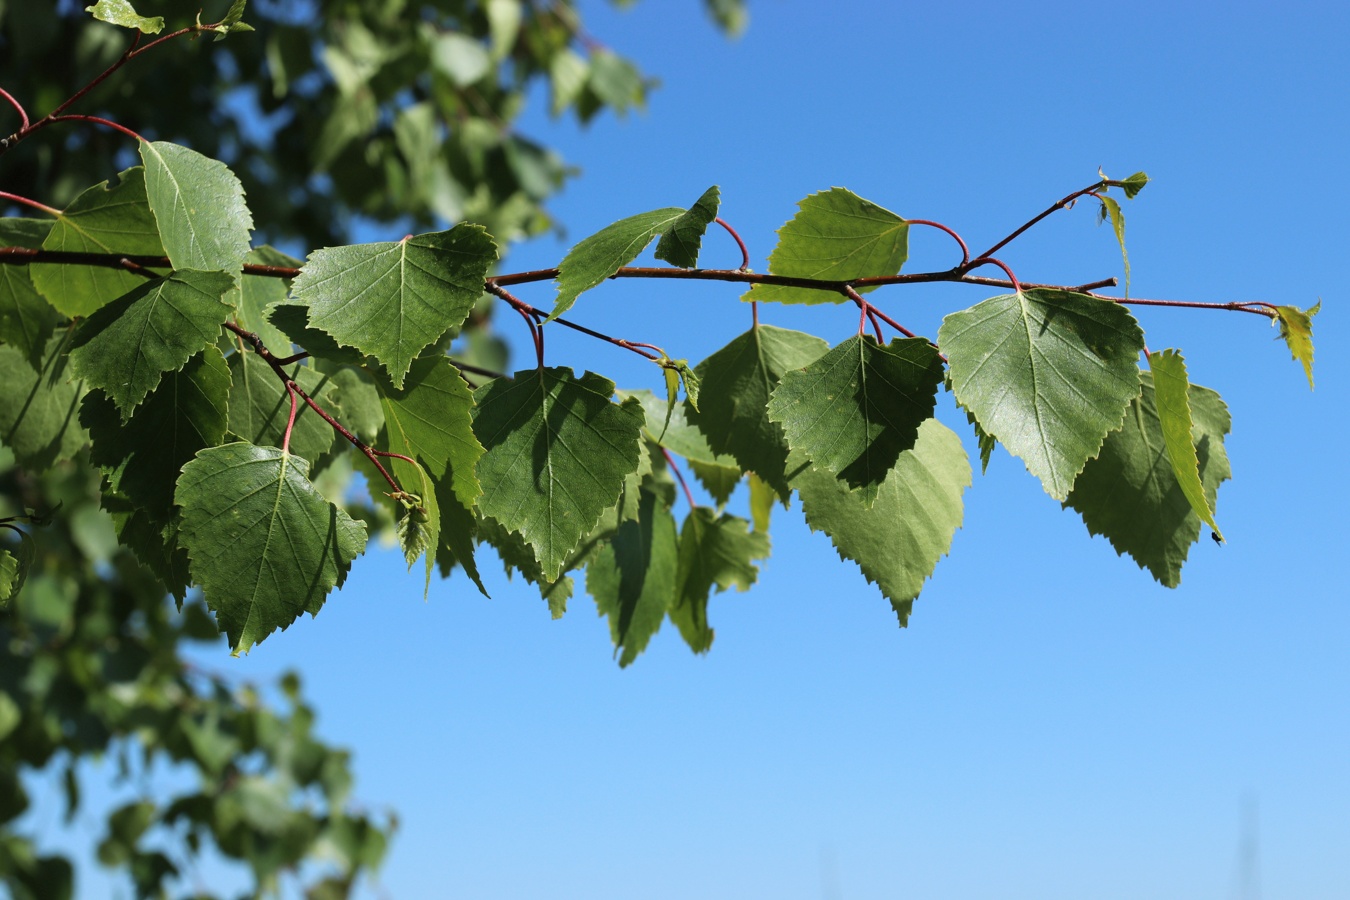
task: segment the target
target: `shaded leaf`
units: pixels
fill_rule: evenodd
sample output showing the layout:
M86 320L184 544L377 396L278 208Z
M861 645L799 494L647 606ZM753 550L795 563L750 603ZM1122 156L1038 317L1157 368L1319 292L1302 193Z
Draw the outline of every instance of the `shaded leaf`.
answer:
M713 587L719 592L735 587L739 591L746 591L757 580L758 570L755 561L767 558L771 551L767 534L749 531L746 520L727 514L720 515L706 507L695 507L686 518L680 532L675 601L668 614L692 651L702 653L710 649L714 635L707 616L708 599Z
M827 342L806 333L760 325L740 335L696 367L702 386L700 411L685 408L685 415L703 434L713 452L734 456L744 471L754 472L786 499L789 492L784 472L788 448L781 426L769 418L767 408L773 391L785 373L811 364L829 350Z
M353 559L363 551L366 541L365 527L319 495L308 479L309 462L275 448L236 443L204 450L183 468L174 499L183 510L180 537L189 552L193 577L202 585L207 606L212 609L235 654L244 652L278 628L285 629L304 611L316 615L330 589L341 586Z
M959 436L931 417L920 426L917 442L899 456L869 509L858 492L851 492L836 479L814 467L796 466L792 484L799 492L805 519L812 530L828 533L841 558L856 562L869 583L876 583L895 610L902 628L906 625L913 602L941 558L948 553L953 536L963 519L962 493L971 483L971 469Z
M1099 456L1088 463L1065 504L1080 512L1090 533L1105 535L1119 554L1128 553L1166 587L1176 587L1180 581L1180 570L1200 532L1201 520L1196 516L1179 483L1164 438L1154 390L1154 378L1151 372L1142 372L1142 394L1131 403L1123 428L1108 435ZM1227 408L1214 391L1190 384L1188 394L1193 421L1191 437L1196 451L1199 474L1208 507L1214 510L1218 486L1232 475L1222 439L1231 426Z
M1192 436L1193 426L1189 397L1189 380L1184 360L1178 350L1151 353L1148 358L1154 386L1155 406L1159 418L1160 428L1177 483L1197 516L1214 531L1217 540L1223 541L1222 534L1217 525L1200 479L1198 458Z
M208 346L179 371L167 374L153 393L138 407L128 421L123 421L114 403L101 391L92 391L84 396L79 417L92 438L91 461L103 469L113 490L160 521L167 521L172 512L174 483L182 466L193 458L198 451L221 443L226 434L231 376L224 358L216 347Z
M725 505L741 481L743 473L738 465L725 466L690 460L690 468L699 481L712 497L719 510Z
M681 268L691 268L696 267L701 247L701 240L707 228L716 218L720 202L720 191L714 184L690 208L672 222L662 235L654 252L655 257Z
M93 313L77 330L70 349L71 367L93 387L101 388L116 403L125 421L147 394L158 385L164 373L181 369L191 357L218 339L221 325L232 311L223 298L233 284L224 273L183 270L167 278L141 283L140 287Z
M643 651L653 635L658 631L674 599L678 554L675 520L668 507L649 491L640 491L637 516L622 522L608 542L589 563L586 570L586 589L595 598L599 613L608 618L611 635L621 667L626 667Z
M233 273L236 279L248 250L253 221L245 204L241 182L226 165L185 147L166 142L141 142L139 149L144 166L147 198L154 215L165 250L175 269L190 269Z
M436 558L440 540L440 510L435 485L420 463L413 463L418 479L416 493L410 493L405 471L400 480L404 488L402 495L396 495L395 499L403 506L403 513L396 524L396 533L410 570L419 558L425 558L424 601L428 595L432 576L436 566ZM405 470L407 465L406 461L399 460ZM391 465L395 460L390 459L385 461Z
M0 265L0 343L11 345L25 354L35 370L40 367L45 347L61 317L38 292L32 281L28 266ZM48 221L14 218L0 218L0 245L25 247L39 249L53 224Z
M147 200L144 170L138 166L121 172L117 186L109 188L106 181L84 191L71 202L56 220L42 245L43 250L161 257L165 255L154 216ZM123 270L97 266L80 266L60 264L36 264L29 268L34 285L53 307L68 317L87 316L102 306L143 285L144 278Z
M263 446L281 447L290 413L290 401L285 387L270 366L254 352L233 354L228 360L232 381L229 411L229 432L248 442ZM315 464L328 452L334 440L335 430L302 401L298 401L289 450ZM342 411L336 399L336 387L331 378L306 365L295 363L286 370L287 374L326 411L341 421Z
M449 330L460 326L482 294L484 277L497 257L497 247L482 227L462 223L449 231L426 234L404 240L324 249L311 254L292 288L297 301L309 305L308 325L328 333L341 345L353 347L383 362L395 387L401 388L415 356Z
M1129 312L1117 303L1062 291L1035 290L993 298L946 317L939 333L939 344L949 359L951 386L959 403L974 414L984 431L1021 459L1053 498L1064 500L1085 463L1096 455L1108 432L1120 427L1130 401L1139 394L1137 355L1143 348L1143 334Z
M1311 390L1313 386L1313 367L1314 349L1312 341L1312 319L1320 310L1321 305L1320 301L1306 311L1294 306L1279 306L1275 308L1280 330L1279 337L1285 341L1291 352L1292 358L1303 365Z
M832 188L809 196L799 202L797 215L778 230L779 240L769 257L769 273L777 275L836 281L845 281L863 277L891 276L898 273L907 258L908 224L903 218L842 188ZM842 302L848 298L834 291L756 284L743 296L743 300L809 304Z
M684 404L677 404L666 419L668 408L666 403L647 390L618 392L621 398L634 397L641 403L646 419L644 433L648 440L689 460L729 467L737 466L734 456L713 453L702 432L687 421Z
M635 471L639 463L639 442L644 419L639 402L630 398L620 405L611 402L614 383L587 371L579 380L570 369L552 368L518 372L512 381L495 380L475 393L474 430L486 450L476 466L483 493L478 505L481 514L497 519L507 530L519 532L537 555L543 578L555 581L571 553L594 527L602 512L616 503L626 475Z
M920 425L932 416L938 387L945 373L938 352L923 338L896 339L883 348L870 336L853 336L802 369L786 372L768 404L768 418L782 425L790 449L803 452L816 465L843 480L853 489L860 489L864 506L869 508L900 454L914 445Z
M240 278L240 284L232 289L226 300L235 308L235 321L241 327L258 335L267 349L279 357L291 356L291 341L283 331L268 320L268 306L286 302L289 291L289 281L281 278L247 275ZM249 251L245 259L247 264L299 268L302 262L269 246L264 246Z
M0 345L0 383L5 386L0 392L0 442L11 449L18 463L33 474L44 471L58 462L70 458L88 442L88 435L79 422L78 409L85 387L83 382L74 379L68 368L64 347L68 334L63 331L52 336L47 343L40 369L35 372L22 351L7 345Z

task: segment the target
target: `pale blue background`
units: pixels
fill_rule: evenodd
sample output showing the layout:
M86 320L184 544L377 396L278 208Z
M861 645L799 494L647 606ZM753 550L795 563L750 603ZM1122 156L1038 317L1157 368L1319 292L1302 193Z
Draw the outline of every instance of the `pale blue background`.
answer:
M1350 898L1350 618L1345 597L1346 499L1345 160L1350 19L1343 4L755 2L744 39L724 41L689 0L650 0L625 13L583 3L593 34L664 80L646 115L579 128L547 121L542 94L523 127L585 169L553 208L571 236L515 249L508 270L555 264L572 241L634 212L689 203L714 182L762 272L774 235L804 195L840 184L907 217L941 219L981 249L1058 198L1093 181L1098 166L1117 179L1144 168L1154 181L1126 210L1136 296L1215 301L1258 299L1309 306L1322 296L1315 393L1262 318L1234 313L1136 309L1152 349L1182 348L1194 381L1219 389L1235 417L1228 447L1236 477L1220 493L1218 515L1229 545L1197 544L1178 591L1164 590L1065 511L1002 449L966 496L966 522L901 632L885 599L792 512L775 511L772 556L753 592L715 596L709 612L718 636L708 657L692 657L668 626L628 671L612 662L607 629L581 591L557 623L530 587L505 581L491 556L480 559L493 600L482 599L461 575L433 585L429 602L395 551L372 552L322 611L238 659L207 653L207 664L250 680L300 666L326 738L354 748L359 797L372 808L396 807L402 830L373 895L406 898L1122 898ZM573 318L697 362L749 325L735 286L619 282L582 296ZM1023 279L1073 283L1121 273L1118 249L1087 203L1048 222L1001 254ZM595 369L630 387L657 387L660 372L622 351L549 328L549 364ZM931 336L944 314L995 292L945 286L896 288L874 296L895 318ZM763 312L763 320L841 340L856 329L852 306ZM956 261L945 236L914 233L910 269L944 268ZM724 235L709 233L703 264L734 268L738 251ZM503 314L499 322L528 366L520 324ZM1259 839L1259 862L1240 864L1243 832ZM538 284L520 296L547 307L551 289ZM942 418L968 432L944 398Z

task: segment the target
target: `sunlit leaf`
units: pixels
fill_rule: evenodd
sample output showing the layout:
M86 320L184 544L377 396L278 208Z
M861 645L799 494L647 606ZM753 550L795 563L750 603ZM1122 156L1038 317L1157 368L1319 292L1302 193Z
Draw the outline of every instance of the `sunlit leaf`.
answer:
M1320 301L1306 311L1294 306L1279 306L1275 308L1280 330L1280 338L1284 340L1289 348L1293 359L1303 365L1311 390L1313 386L1313 367L1314 349L1312 339L1312 319L1320 310L1321 305Z
M1192 435L1194 430L1190 406L1189 391L1190 384L1184 360L1178 350L1151 353L1148 358L1153 380L1156 412L1159 418L1160 428L1177 483L1197 516L1211 528L1219 541L1223 541L1222 534L1214 520L1213 512L1200 479L1198 458Z
M119 26L136 29L146 34L156 34L163 30L165 20L161 17L146 17L138 15L129 0L99 0L95 5L85 7L85 11L90 13L97 19Z
M147 199L154 214L165 250L175 269L191 269L239 273L249 248L252 218L246 206L240 181L226 165L185 147L166 142L141 142L139 150L144 165Z

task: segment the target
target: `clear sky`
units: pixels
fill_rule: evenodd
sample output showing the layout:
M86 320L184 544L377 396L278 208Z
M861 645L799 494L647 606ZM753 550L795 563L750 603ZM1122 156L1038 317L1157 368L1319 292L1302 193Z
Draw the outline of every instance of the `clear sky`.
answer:
M1350 898L1350 619L1345 562L1347 357L1344 269L1349 236L1342 199L1350 89L1345 68L1350 16L1344 3L952 3L756 1L743 39L722 39L691 0L648 0L625 12L583 3L593 34L663 79L647 114L584 129L547 121L541 97L524 127L584 170L553 208L570 235L514 249L508 270L555 264L572 242L627 214L691 202L714 182L761 272L778 228L806 194L841 185L906 217L942 220L982 247L1104 170L1117 179L1143 168L1153 182L1126 210L1134 296L1216 301L1255 299L1309 306L1321 296L1315 393L1261 318L1205 311L1137 310L1152 349L1182 348L1193 380L1219 390L1235 418L1227 446L1236 475L1220 492L1217 512L1228 546L1196 545L1179 590L1164 590L1061 507L1002 449L966 496L966 523L901 631L885 599L792 512L775 511L772 554L753 592L716 595L709 609L717 641L707 657L693 657L668 625L629 670L612 662L607 627L581 592L556 623L532 589L483 559L491 601L460 576L433 584L428 602L394 550L372 552L322 611L233 661L222 646L208 664L253 680L298 666L328 739L354 748L358 795L367 806L397 808L402 828L373 897L926 899ZM580 298L573 318L699 361L749 326L734 286L609 283ZM1086 204L1045 224L1001 254L1024 280L1076 283L1121 273L1113 237ZM660 373L619 350L550 331L549 364L595 369L629 387L657 387ZM944 315L998 291L947 287L905 287L874 295L889 314L931 336ZM843 340L857 328L852 306L762 311L764 321ZM913 234L910 267L939 268L955 262L942 235ZM709 233L703 264L735 267L738 252L725 236ZM1257 861L1240 864L1244 829L1259 840ZM943 394L939 415L964 435L969 431ZM520 295L547 307L551 288L539 284ZM524 337L504 315L500 326L521 349Z

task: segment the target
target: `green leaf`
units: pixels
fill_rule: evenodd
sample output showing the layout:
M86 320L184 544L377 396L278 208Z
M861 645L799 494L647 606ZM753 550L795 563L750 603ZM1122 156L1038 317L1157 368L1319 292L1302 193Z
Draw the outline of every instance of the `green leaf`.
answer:
M1100 218L1104 220L1109 217L1122 254L1125 279L1125 296L1128 300L1131 273L1129 259L1125 241L1125 220L1119 203L1112 197L1102 194L1099 198L1101 205Z
M137 14L129 0L99 0L95 5L85 7L84 11L92 14L96 19L123 27L137 29L146 34L158 34L164 28L164 19L160 17L144 17Z
M691 268L696 267L701 247L701 240L707 228L716 218L720 202L720 191L714 184L689 209L676 219L662 235L654 253L655 257L681 268Z
M1062 291L1033 290L991 298L969 309L947 315L939 333L939 343L949 360L951 383L958 403L974 414L983 430L1021 459L1053 498L1063 501L1086 462L1096 456L1107 433L1120 427L1129 403L1139 394L1137 355L1143 348L1143 335L1131 314L1118 303Z
M0 265L0 343L11 345L25 354L35 370L41 365L44 349L60 318L56 311L38 292L32 281L28 266ZM14 218L0 218L0 245L39 249L53 224L48 221Z
M92 437L91 461L103 469L113 490L160 521L167 521L172 514L174 483L181 467L192 459L198 451L220 444L226 434L231 377L225 359L217 348L209 345L178 372L169 373L125 423L113 403L104 393L95 391L84 395L79 418Z
M658 234L663 236L657 247L657 257L687 269L696 264L701 234L717 214L718 192L715 185L704 193L691 209L665 208L635 215L616 222L581 241L570 250L560 264L557 279L558 295L547 321L552 321L571 307L580 294L602 283L635 259Z
M748 13L744 6L743 0L705 0L705 7L720 27L731 36L738 36L743 32L748 22Z
M510 531L492 518L483 518L479 525L479 537L495 549L509 578L518 572L527 582L538 586L541 598L546 601L554 619L561 618L565 612L567 600L572 596L574 585L571 577L564 575L551 579L545 578L533 549L518 533ZM564 572L570 571L595 549L584 545L581 551L572 555L563 567Z
M434 483L420 463L414 463L419 483L417 493L408 493L405 472L399 481L404 487L403 496L394 496L403 507L403 513L396 525L397 536L410 570L419 558L425 558L424 600L428 597L432 576L435 569L440 536L440 512ZM387 459L386 465L394 463L394 459ZM407 463L399 459L405 469Z
M245 203L241 182L226 165L185 147L166 142L141 142L139 151L144 164L147 199L154 214L165 250L175 269L192 269L238 274L248 251L253 222Z
M138 166L121 172L117 187L109 188L106 181L86 190L76 197L59 216L42 244L42 249L54 251L162 257L165 253L146 194L144 169ZM98 266L80 266L61 264L31 265L30 272L34 285L53 307L68 317L88 316L102 306L144 284L144 278L123 270Z
M1303 365L1311 390L1313 386L1313 367L1314 349L1312 341L1312 319L1320 310L1321 300L1306 311L1294 306L1278 306L1274 309L1278 317L1280 332L1279 337L1285 341L1291 352L1292 358Z
M323 498L308 480L308 461L274 448L234 443L202 451L182 469L174 501L184 509L180 536L190 555L192 576L203 586L205 602L213 611L235 654L243 653L278 628L286 629L302 612L317 613L330 589L341 586L352 561L365 549L365 527Z
M892 605L902 627L906 626L912 603L941 558L948 553L953 536L963 519L962 494L972 481L971 469L959 436L931 417L920 426L917 442L899 456L870 508L864 505L860 493L848 491L842 483L819 469L801 466L791 482L799 492L805 519L812 530L828 533L841 558L855 561L869 582L875 582Z
M776 275L834 281L845 281L865 277L891 276L898 273L907 258L908 223L903 218L842 188L832 188L806 197L798 204L799 212L778 230L779 240L769 258L769 273ZM742 296L742 300L813 304L845 301L844 295L832 291L758 284Z
M786 499L789 491L784 471L788 448L781 426L769 418L767 408L773 391L785 373L811 364L829 350L827 342L808 334L762 325L740 335L695 368L702 383L700 411L685 408L686 416L705 436L714 453L733 455L744 471L754 472Z
M18 463L32 473L42 472L59 462L70 458L88 443L88 435L79 423L78 414L80 400L85 390L83 382L70 380L64 346L68 333L62 330L48 341L39 370L35 372L24 353L9 345L0 345L0 384L5 386L0 392L0 442L12 450Z
M981 474L986 473L992 454L997 442L994 438L984 431L979 422L971 411L966 408L965 414L974 431L976 437L981 464Z
M714 636L707 617L708 599L713 586L720 592L732 587L744 592L757 580L758 570L753 562L769 557L770 543L767 534L749 531L746 520L727 514L720 515L706 507L697 507L690 512L681 528L675 598L668 615L694 653L703 653L710 649Z
M1184 360L1178 350L1167 350L1150 354L1148 358L1155 390L1155 406L1160 422L1160 428L1177 483L1197 516L1214 531L1216 538L1222 543L1222 534L1214 520L1213 511L1205 494L1199 473L1199 463L1192 436L1193 426L1189 397L1189 380Z
M595 598L599 614L607 617L620 666L625 667L632 663L659 629L674 600L679 552L674 516L653 492L640 491L638 517L621 522L613 536L589 564L586 571L586 589Z
M698 480L713 498L719 510L725 505L741 481L744 474L738 465L725 466L690 460L689 466Z
M340 346L329 334L316 328L310 328L307 322L308 307L302 304L288 303L275 303L267 308L265 314L268 321L292 343L302 348L313 356L321 358L326 361L360 367L368 364L369 358L363 353L353 348Z
M245 275L240 280L240 284L232 289L226 300L235 307L235 322L241 327L258 335L267 349L280 358L291 355L291 340L283 331L271 323L268 317L269 306L286 302L289 291L289 282L282 278ZM299 268L302 262L269 246L263 246L249 251L245 260L246 264Z
M394 386L400 389L416 355L451 329L460 327L482 294L484 278L497 256L497 246L482 227L462 223L449 231L426 234L404 240L324 249L311 254L292 288L297 301L309 305L308 325L328 333L341 345L353 347L385 364Z
M145 282L123 297L99 309L81 324L75 335L70 352L72 368L92 386L103 389L127 419L144 397L157 386L164 373L181 369L191 357L218 339L221 325L232 311L223 298L233 284L226 273L182 270L167 278Z
M1151 372L1142 372L1142 393L1131 405L1123 428L1109 434L1099 456L1087 465L1065 504L1079 511L1090 533L1105 535L1119 554L1129 553L1142 568L1147 568L1156 580L1168 587L1176 587L1191 544L1200 536L1201 524L1179 484L1164 438ZM1197 455L1199 475L1209 509L1214 509L1218 486L1232 475L1222 439L1232 424L1226 407L1215 391L1191 384L1187 393L1193 420L1191 436Z
M459 507L447 537L455 539L450 548L458 561L481 591L486 594L476 568L472 535L473 510L482 490L475 473L475 468L484 451L473 431L473 394L456 369L444 356L415 360L402 390L385 383L378 384L385 425L385 449L418 459L426 468L434 487L438 508Z
M212 30L218 32L215 41L223 40L228 34L238 32L249 32L254 31L253 27L241 21L248 0L234 0L225 17Z
M773 489L754 473L750 473L748 477L750 499L749 501L753 525L755 532L768 532L773 505L777 496Z
M19 541L16 553L8 549L0 548L0 610L4 609L9 601L17 597L24 585L35 555L35 546L33 538L26 532L16 527L8 526L0 529L0 534L7 531L18 535ZM0 725L0 741L5 737L5 729Z
M1149 181L1147 175L1141 171L1134 174L1123 180L1106 180L1107 187L1120 187L1124 192L1126 199L1133 199Z
M285 387L270 366L254 352L243 352L228 357L232 383L229 408L229 432L251 444L281 448L290 412L290 401ZM334 439L334 429L302 401L298 401L289 451L315 464L329 451ZM331 378L297 362L286 373L323 408L340 421L342 412L335 396L336 386Z
M684 404L680 404L670 411L669 420L662 424L667 414L667 404L650 391L639 390L629 392L619 391L620 398L635 397L642 405L646 421L644 435L652 442L690 460L727 467L737 466L735 458L728 455L713 453L702 432L691 424L686 417Z
M814 463L862 492L863 507L870 507L899 455L913 446L921 424L933 415L937 390L945 372L938 352L923 338L896 339L883 348L870 336L853 336L802 369L788 372L774 391L768 407L768 418L782 425L790 449L802 451Z
M639 402L630 398L620 405L611 402L614 383L587 371L579 380L570 369L552 368L518 372L513 380L497 379L475 393L474 430L486 450L476 466L483 493L478 505L480 513L497 519L507 530L519 532L536 553L544 579L556 580L570 554L618 498L626 475L636 471L640 460L639 444L644 418Z

